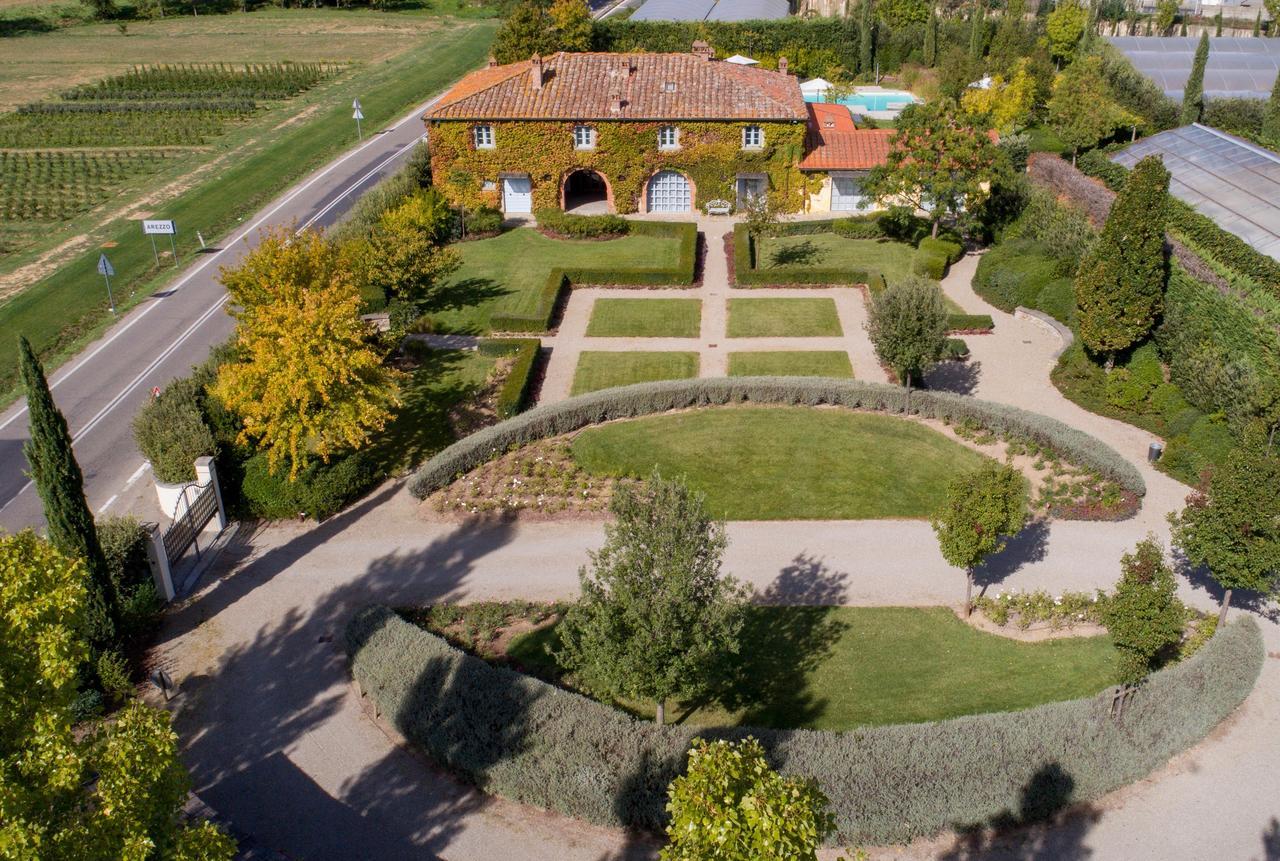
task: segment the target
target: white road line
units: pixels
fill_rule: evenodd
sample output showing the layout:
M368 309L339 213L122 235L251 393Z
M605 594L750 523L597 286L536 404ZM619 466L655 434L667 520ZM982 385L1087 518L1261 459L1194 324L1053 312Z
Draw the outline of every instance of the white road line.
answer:
M124 486L126 489L140 478L145 472L149 466L149 461L144 460L134 473L129 477Z
M349 186L344 192L316 213L299 227L295 233L299 234L321 218L363 184L378 173L389 163L401 157L420 142L426 138L425 134L402 148L397 150L354 183Z
M114 494L100 507L97 509L96 514L100 515L113 503L119 498L119 494Z

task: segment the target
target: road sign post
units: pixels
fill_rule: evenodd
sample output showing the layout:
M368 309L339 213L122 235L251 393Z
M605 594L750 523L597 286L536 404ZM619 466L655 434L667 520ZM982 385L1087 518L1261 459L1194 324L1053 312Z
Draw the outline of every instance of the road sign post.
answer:
M358 139L362 142L362 133L361 122L364 118L359 99L355 98L352 103L353 111L353 118L357 124Z
M117 313L110 282L110 276L114 275L115 271L112 265L104 253L101 253L97 266L97 270L104 278L108 294L110 309L113 314Z
M175 239L176 233L176 223L171 220L157 220L147 219L142 221L144 233L150 237L153 248L153 254L158 267L159 261L155 240L155 235L169 235L171 243L171 250L175 268L178 264Z

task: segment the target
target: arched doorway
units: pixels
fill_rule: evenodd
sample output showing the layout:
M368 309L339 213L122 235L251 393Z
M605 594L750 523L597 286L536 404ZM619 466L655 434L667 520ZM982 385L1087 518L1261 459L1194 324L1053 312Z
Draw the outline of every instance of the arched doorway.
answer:
M607 181L603 175L593 170L585 169L577 169L566 175L562 188L562 203L564 211L579 214L597 214L614 212L611 192Z
M646 190L647 212L689 212L693 207L693 193L692 184L686 175L674 170L663 170L656 173L650 178Z

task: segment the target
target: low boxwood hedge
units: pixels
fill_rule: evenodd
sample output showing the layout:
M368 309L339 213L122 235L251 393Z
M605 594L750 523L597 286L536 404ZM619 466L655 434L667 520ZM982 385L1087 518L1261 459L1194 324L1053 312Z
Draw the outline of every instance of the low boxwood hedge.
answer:
M511 449L539 440L575 431L592 424L689 408L740 403L828 405L904 414L908 400L902 388L885 384L822 378L771 377L735 377L654 382L607 389L552 404L544 404L514 418L475 432L438 453L419 469L409 482L410 491L420 499L452 483L455 479ZM949 422L970 421L996 432L1027 437L1058 451L1068 461L1093 470L1139 496L1145 495L1145 483L1135 466L1106 444L1055 419L1013 407L945 392L919 391L910 394L910 413Z
M495 409L498 416L504 419L512 417L522 411L528 404L534 369L540 353L541 343L539 339L533 338L507 339L487 339L480 339L478 349L482 354L492 356L509 356L514 354L514 361L508 375L497 394Z
M557 268L550 271L540 292L537 306L533 311L525 313L495 314L491 319L492 329L499 332L546 332L550 327L552 318L563 290L575 284L664 286L669 285L691 285L696 278L697 255L697 227L694 223L629 221L629 234L669 237L680 241L676 264L671 267L610 268L606 267L566 269Z
M993 318L987 314L949 314L947 318L948 332L957 332L971 334L987 333L993 330L994 324Z
M874 290L883 287L885 282L882 274L870 268L865 270L797 265L787 265L761 269L756 268L755 244L745 224L737 224L733 233L734 275L737 287L750 287L801 285L849 285L866 284ZM830 232L836 222L829 221L788 223L782 230L782 235L809 235L822 232ZM803 230L794 230L801 225Z
M570 214L557 209L542 209L534 213L538 228L562 237L581 239L593 239L622 236L630 232L631 222L621 216L613 214L585 215Z
M844 732L747 728L709 729L657 725L462 652L382 606L360 611L346 627L345 640L354 679L397 730L434 760L492 793L601 824L659 830L665 823L666 786L681 772L692 737L758 737L782 772L813 778L830 798L840 844L903 842L949 829L1043 818L1069 805L1093 799L1144 776L1200 740L1246 698L1260 671L1264 655L1262 637L1253 618L1241 615L1189 659L1152 675L1130 698L1121 717L1111 717L1112 689L1094 697L1048 704L1021 711L977 715L930 723L867 727Z

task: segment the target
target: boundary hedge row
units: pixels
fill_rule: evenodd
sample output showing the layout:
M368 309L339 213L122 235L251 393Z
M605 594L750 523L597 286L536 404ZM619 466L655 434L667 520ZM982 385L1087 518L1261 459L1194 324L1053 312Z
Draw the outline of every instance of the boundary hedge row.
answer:
M639 384L603 390L535 408L516 417L481 430L444 449L419 468L409 482L410 491L421 499L505 452L537 440L565 434L598 423L696 407L744 403L799 405L830 405L889 413L906 414L907 398L902 388L885 384L821 378L767 377L740 377L667 381ZM1052 418L1012 407L945 392L917 391L910 395L910 414L955 423L968 420L996 432L1020 435L1057 450L1066 460L1093 470L1139 496L1145 495L1145 482L1135 466L1101 441Z
M478 350L481 354L494 357L515 356L510 372L497 393L495 408L497 415L504 420L522 412L528 404L534 369L541 351L541 341L535 338L492 339L484 338L479 341Z
M612 268L608 267L564 269L557 268L550 271L540 293L536 309L527 313L496 314L491 319L491 327L497 332L547 332L563 290L576 284L656 286L693 284L696 276L697 258L697 225L690 222L637 221L630 221L629 234L668 237L680 241L675 265L633 268Z
M660 829L665 823L666 786L681 772L691 739L757 737L783 772L815 779L830 799L839 843L898 843L945 830L1044 818L1071 804L1091 800L1142 777L1203 738L1248 696L1264 662L1262 637L1252 617L1240 615L1191 658L1152 675L1133 695L1120 719L1109 717L1113 688L1094 697L1048 704L1026 710L961 717L941 722L867 727L843 732L749 728L699 729L642 722L610 707L463 653L383 606L360 611L346 627L345 638L353 677L397 730L439 764L471 780L485 791L604 825Z

